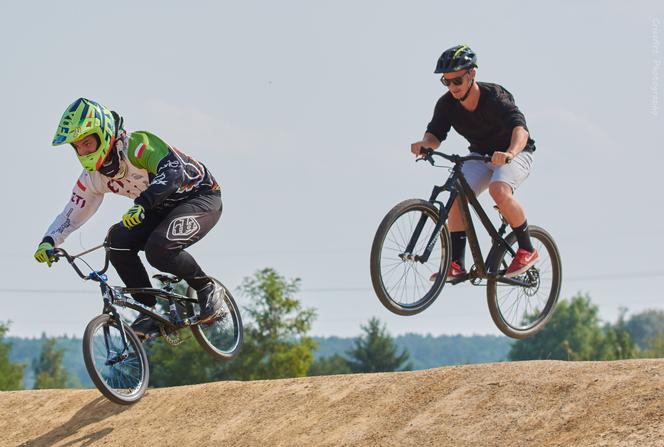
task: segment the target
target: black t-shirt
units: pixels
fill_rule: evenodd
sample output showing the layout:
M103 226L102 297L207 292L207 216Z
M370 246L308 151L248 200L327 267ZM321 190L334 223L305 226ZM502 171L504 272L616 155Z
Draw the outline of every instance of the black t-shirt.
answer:
M470 142L469 151L490 155L497 151L504 151L510 146L512 131L516 126L522 126L527 130L525 117L516 105L510 92L500 85L491 83L477 82L480 89L479 103L473 113L467 110L448 92L439 99L435 107L433 118L427 127L427 131L434 135L441 141L445 140L451 127ZM535 149L534 140L530 136L524 150L532 153Z

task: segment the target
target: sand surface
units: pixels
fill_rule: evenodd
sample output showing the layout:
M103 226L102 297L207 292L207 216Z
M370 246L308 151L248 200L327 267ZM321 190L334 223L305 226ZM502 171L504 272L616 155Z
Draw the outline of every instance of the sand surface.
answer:
M538 361L459 366L412 372L350 375L249 382L221 382L189 386L148 390L143 399L133 406L119 406L108 401L96 390L52 390L0 392L0 445L5 446L222 446L576 446L664 446L664 360L631 360L612 362L578 362Z

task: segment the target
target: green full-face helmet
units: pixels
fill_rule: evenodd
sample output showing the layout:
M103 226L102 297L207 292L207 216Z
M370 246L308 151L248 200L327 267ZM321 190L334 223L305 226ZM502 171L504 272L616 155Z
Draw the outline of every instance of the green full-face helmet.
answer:
M99 142L99 146L95 152L82 156L77 154L79 160L86 171L95 171L99 170L114 144L115 136L115 123L111 111L99 103L83 98L79 98L68 107L63 114L52 142L53 146L76 142L92 134L97 135Z

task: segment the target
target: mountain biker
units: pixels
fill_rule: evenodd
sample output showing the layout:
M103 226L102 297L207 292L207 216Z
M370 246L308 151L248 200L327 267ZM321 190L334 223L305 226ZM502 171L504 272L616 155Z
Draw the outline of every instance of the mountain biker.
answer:
M138 255L138 250L144 250L148 262L158 270L173 274L183 279L197 291L202 323L209 323L221 317L220 287L206 275L191 255L183 250L204 237L219 220L222 210L220 186L205 166L147 131L136 131L128 134L123 127L123 118L96 102L80 97L66 109L59 123L52 145L71 144L84 170L74 185L72 194L62 213L58 215L48 229L35 254L36 261L50 265L54 259L47 253L64 242L67 236L82 225L98 210L105 193L119 194L133 199L134 204L122 217L122 221L109 229L107 240L110 261L127 287L152 287L147 272ZM159 330L158 323L148 316L141 314L132 324L132 328L141 339ZM133 294L136 300L149 307L156 306L156 297L144 294Z
M458 45L444 51L438 60L434 73L442 73L441 82L449 89L437 102L433 115L422 140L411 144L411 152L417 156L421 155L422 148L438 149L452 127L470 143L470 154L491 155L491 162L473 160L465 162L462 167L463 174L476 195L487 189L517 237L519 248L505 275L512 278L528 270L538 259L538 254L532 245L524 209L512 194L528 176L533 165L534 140L530 138L524 115L516 105L510 92L498 84L475 82L477 66L477 55L466 45ZM452 245L452 255L447 281L466 276L465 263L466 235L458 204L454 203L450 211L448 224ZM430 279L435 280L437 273Z

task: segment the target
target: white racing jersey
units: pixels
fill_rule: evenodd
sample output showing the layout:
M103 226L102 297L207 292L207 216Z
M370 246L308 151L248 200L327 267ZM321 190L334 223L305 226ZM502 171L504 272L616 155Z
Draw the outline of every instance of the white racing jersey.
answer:
M62 212L58 215L48 229L45 235L53 238L55 246L59 246L74 231L80 227L93 216L100 206L106 193L113 193L128 197L133 200L139 196L149 186L149 178L147 170L138 168L131 163L127 162L127 172L123 178L117 180L104 176L97 171L89 172L84 170L76 182L69 201Z

